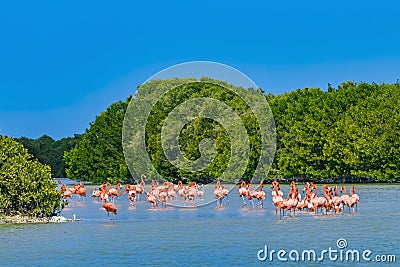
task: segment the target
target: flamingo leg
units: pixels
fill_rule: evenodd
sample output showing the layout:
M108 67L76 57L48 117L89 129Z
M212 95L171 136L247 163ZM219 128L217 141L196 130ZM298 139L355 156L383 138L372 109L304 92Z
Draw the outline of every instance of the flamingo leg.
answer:
M242 195L243 203L243 207L247 205L245 201L244 195L243 197Z

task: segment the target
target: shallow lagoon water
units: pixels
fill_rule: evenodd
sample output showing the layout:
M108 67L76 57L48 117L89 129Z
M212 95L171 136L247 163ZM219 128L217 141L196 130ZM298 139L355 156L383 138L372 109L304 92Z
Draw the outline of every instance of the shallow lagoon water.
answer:
M247 207L242 208L242 199L237 196L237 188L231 191L229 201L224 209L216 209L215 203L195 209L169 207L159 210L151 209L148 203L142 199L133 208L125 195L115 202L119 213L114 217L114 223L109 222L106 213L98 201L87 197L82 204L75 198L61 214L70 219L74 213L81 221L66 223L10 225L0 225L0 266L57 266L120 265L124 266L149 265L155 266L178 265L202 266L227 265L241 266L251 265L297 266L301 263L291 260L286 253L287 262L279 261L275 252L273 260L260 261L256 254L267 245L269 250L284 250L288 253L292 250L314 250L318 253L330 247L339 250L336 243L339 238L344 238L348 246L342 250L372 251L371 260L377 255L396 255L396 263L379 263L375 261L367 262L362 259L358 262L341 260L331 261L327 254L322 262L305 261L301 262L310 266L324 265L351 266L357 265L366 266L396 266L400 260L400 205L400 185L358 185L357 194L361 197L357 213L318 215L307 212L300 212L280 218L276 214L270 198L271 190L268 186L264 190L267 196L263 209L251 210ZM206 187L205 194L212 194L213 189L211 185ZM282 191L287 194L289 186L282 186ZM94 187L88 186L89 195Z

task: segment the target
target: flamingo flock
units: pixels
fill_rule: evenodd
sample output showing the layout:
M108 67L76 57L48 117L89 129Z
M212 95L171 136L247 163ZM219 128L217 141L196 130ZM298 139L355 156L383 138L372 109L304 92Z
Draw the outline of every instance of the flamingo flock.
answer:
M169 204L173 203L177 198L181 198L185 206L190 204L192 207L196 207L196 200L202 198L204 194L204 185L198 185L195 181L186 186L180 181L176 185L171 182L165 182L160 186L158 181L152 180L151 189L147 193L145 199L150 203L151 207L165 207Z
M145 189L145 180L146 176L142 174L140 183L135 185L125 184L125 191L120 190L124 187L119 183L113 187L109 182L101 184L98 188L94 188L91 197L97 199L107 213L109 219L111 214L117 215L118 211L115 205L115 201L118 201L123 194L127 194L129 200L131 205L135 207L139 200L140 196L144 194L144 199L148 202L151 208L163 208L179 199L185 207L189 207L196 208L197 202L203 199L204 193L204 184L199 185L195 182L185 185L180 181L176 184L169 182L165 182L161 184L155 180L151 180L151 187L147 192ZM311 182L307 182L303 190L304 196L303 198L294 181L291 182L289 192L286 199L280 188L279 181L273 181L271 185L271 190L272 202L275 207L275 214L279 212L280 216L285 215L287 212L295 214L296 211L306 210L317 214L330 212L339 213L347 206L349 211L357 211L359 197L356 192L356 188L354 185L350 190L349 196L344 185L340 189L336 185L332 188L325 184L321 189L322 196L318 196L318 187ZM251 184L243 181L238 186L238 194L243 202L242 208L251 203L251 209L264 208L264 202L266 195L263 189L264 183L260 182L259 186L253 190ZM63 199L72 199L74 194L77 195L78 201L83 200L86 195L86 189L83 182L74 184L73 188L67 188L65 184L61 184L60 191ZM229 190L217 180L214 189L214 198L217 204L216 209L223 208L224 204L229 206Z
M345 186L342 186L340 192L343 195L339 196L338 188L336 184L333 189L327 185L324 185L321 190L323 196L318 196L318 187L311 182L307 182L302 192L306 192L303 201L302 197L297 188L294 181L292 181L288 195L286 199L283 198L283 194L280 188L279 182L275 181L271 184L272 192L272 202L276 208L276 212L280 210L280 215L286 211L295 213L298 210L307 210L318 214L318 212L328 214L328 212L340 213L347 206L349 211L357 211L357 206L359 201L359 197L356 193L356 186L353 186L350 190L350 195L347 195ZM334 196L331 194L334 189Z
M229 195L229 190L224 187L226 186L222 185L221 187L220 182L219 179L214 187L214 197L217 201L217 206L218 208L222 208L223 206L223 201L226 197L229 205L228 193Z
M78 183L74 184L74 187L72 188L68 188L64 185L66 184L62 184L60 188L60 191L62 194L63 199L67 199L68 198L72 199L72 198L74 194L78 196L78 199L82 199L83 202L83 198L86 197L86 193L87 191L83 183L81 181L78 185Z
M242 181L238 188L239 196L243 199L243 203L242 207L247 206L246 199L251 203L252 207L252 209L254 209L259 206L263 209L263 202L265 199L265 193L263 190L263 182L260 183L259 188L259 189L252 190L252 186L249 182L246 186L246 181ZM255 198L258 202L255 206L254 202Z

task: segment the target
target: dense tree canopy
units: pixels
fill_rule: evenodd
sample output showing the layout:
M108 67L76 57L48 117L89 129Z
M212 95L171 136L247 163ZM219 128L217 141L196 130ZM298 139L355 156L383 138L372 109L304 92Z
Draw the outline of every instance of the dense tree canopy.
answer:
M154 168L148 168L150 177L163 178L169 180L184 180L202 182L208 182L218 179L232 181L243 179L248 180L252 179L257 169L261 174L262 170L257 168L261 158L266 154L263 150L261 127L267 125L267 131L271 128L269 124L273 124L272 115L262 94L257 89L237 87L226 83L208 78L203 76L199 81L187 79L153 80L139 87L137 93L137 98L134 98L125 118L125 127L130 129L125 131L125 146L130 147L138 147L135 143L138 138L133 132L131 137L131 129L131 122L145 121L145 148L146 152L137 157L135 149L126 152L128 161L135 165L133 172L139 169L146 169L144 165L151 164ZM275 139L273 126L272 135L265 134L265 143ZM256 109L263 110L262 117L256 117ZM150 157L150 161L141 162L142 155ZM164 85L167 93L158 91ZM274 151L275 147L273 142L272 146L266 146ZM147 103L152 97L156 101ZM148 115L138 111L149 111ZM272 163L272 155L268 158Z
M382 181L400 178L400 84L374 84L346 82L342 84L336 89L329 87L327 92L317 89L309 89L297 90L277 96L267 96L275 117L278 138L277 151L274 165L275 173L284 178L301 177L310 179L332 177L370 177Z
M50 167L40 163L28 153L27 149L21 144L11 138L0 136L0 213L8 215L28 215L41 217L52 215L61 209L60 204L61 194L56 190L57 185L51 177Z
M65 152L64 159L67 167L66 172L68 178L89 181L96 183L107 181L111 182L122 181L129 179L130 175L126 165L122 147L122 124L126 109L130 100L130 96L126 101L121 101L111 104L105 111L101 113L84 133L82 138L72 150Z
M266 94L265 96L272 110L276 126L277 138L276 153L270 177L316 179L335 177L369 177L381 181L391 181L400 178L400 84L374 84L347 82L335 88L329 87L327 91L316 88L299 89L280 95ZM212 139L216 148L216 161L209 168L197 173L187 172L176 168L168 162L160 145L160 128L164 122L165 115L178 103L195 96L211 95L214 99L222 99L236 110L238 114L246 110L245 105L236 98L215 88L207 86L203 88L187 88L161 97L152 110L146 125L146 148L157 171L170 180L185 178L192 180L205 182L218 176L230 154L227 134L217 122L204 118L197 118L186 125L179 134L180 148L184 156L191 160L199 159L203 139ZM92 123L77 146L65 155L68 177L97 182L106 180L113 181L126 179L130 177L123 153L121 142L122 123L130 98L123 102L114 103ZM140 86L137 93L147 95L156 94L158 88L166 84L172 87L195 81L194 79L171 79L169 80L155 80ZM248 131L254 123L250 117L243 120L249 122ZM252 172L246 172L243 178L249 179ZM215 82L211 79L203 78L202 82ZM258 137L256 131L250 136ZM254 139L251 144L258 146ZM255 153L250 157L257 158Z
M82 135L76 134L72 137L63 138L59 140L55 140L47 135L44 135L37 139L33 139L24 137L18 138L17 141L23 144L28 150L28 152L38 159L41 163L49 165L51 168L52 177L63 178L61 177L66 177L65 167L66 168L64 160L63 161L64 152L71 150L80 139Z

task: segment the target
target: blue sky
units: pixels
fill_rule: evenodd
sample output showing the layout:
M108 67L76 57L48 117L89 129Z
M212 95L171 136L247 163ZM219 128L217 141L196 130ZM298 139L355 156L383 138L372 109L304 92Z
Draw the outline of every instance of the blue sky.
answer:
M328 82L335 86L347 80L382 83L393 83L400 78L400 3L396 1L298 1L167 1L25 1L10 1L0 4L0 91L0 134L17 137L24 136L36 138L46 133L56 139L83 132L101 111L113 102L127 97L139 85L155 73L169 66L187 61L202 60L218 62L232 66L246 74L267 92L277 94L305 87L319 87L326 90Z

